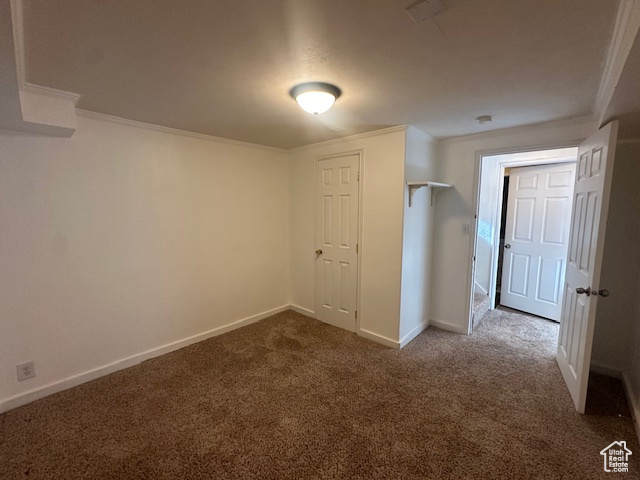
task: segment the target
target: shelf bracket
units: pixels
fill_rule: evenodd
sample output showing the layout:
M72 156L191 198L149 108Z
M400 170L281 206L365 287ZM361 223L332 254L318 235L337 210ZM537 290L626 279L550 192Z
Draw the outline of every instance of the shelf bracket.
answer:
M437 188L431 187L431 191L430 202L431 207L433 207L435 203L435 201L437 194L441 192L444 189L442 188Z
M427 187L430 191L430 202L431 206L434 206L436 197L439 192L444 189L451 188L452 185L436 182L426 181L421 182L408 182L407 184L409 188L409 207L413 206L413 198L415 194L419 189L423 187Z
M424 185L418 185L420 186L414 185L410 185L409 188L409 207L412 207L413 203L413 197L419 188L420 188ZM433 205L433 197L431 201Z

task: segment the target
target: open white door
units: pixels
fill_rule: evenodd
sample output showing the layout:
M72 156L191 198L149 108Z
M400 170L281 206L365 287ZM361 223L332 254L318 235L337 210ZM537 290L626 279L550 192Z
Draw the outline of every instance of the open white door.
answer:
M509 182L502 282L500 301L502 305L557 321L561 318L562 298L568 246L572 196L574 185L575 163L554 164L512 168Z
M315 313L318 320L355 332L356 328L356 312L358 260L357 249L358 233L359 179L359 155L355 154L319 160L316 166L316 278Z
M576 408L581 414L585 411L596 311L599 297L608 294L599 283L600 277L616 142L618 125L617 120L604 127L580 145L578 155L567 268L565 280L565 289L557 354L557 361Z

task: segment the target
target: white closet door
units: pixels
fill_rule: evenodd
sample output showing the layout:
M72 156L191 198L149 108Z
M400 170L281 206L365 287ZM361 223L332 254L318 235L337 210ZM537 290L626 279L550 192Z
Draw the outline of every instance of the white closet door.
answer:
M316 171L316 285L315 308L316 318L327 323L355 332L356 328L357 268L358 257L357 253L359 193L359 155L349 155L317 161Z

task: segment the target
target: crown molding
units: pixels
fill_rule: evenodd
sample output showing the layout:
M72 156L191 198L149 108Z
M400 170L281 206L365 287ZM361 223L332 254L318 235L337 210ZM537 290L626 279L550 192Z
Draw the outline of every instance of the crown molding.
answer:
M16 73L19 87L22 87L25 81L25 59L24 36L24 17L23 0L10 0L10 4L12 20L12 30L14 42L14 46L16 66Z
M640 0L621 0L618 10L613 33L601 81L594 105L594 114L599 127L602 126L607 110L621 76L629 54L640 28Z
M444 145L460 143L504 136L527 132L537 129L556 128L567 126L593 124L594 130L597 130L594 119L592 115L575 117L552 121L495 130L475 134L439 139L440 143Z
M407 125L399 125L369 132L333 139L315 143L289 149L286 151L293 153L303 151L309 149L321 148L349 141L355 141L363 139L401 131L406 131L408 127Z
M203 134L147 123L106 114L76 108L76 115L82 117L95 120L109 122L136 128L146 129L147 130L193 138L212 142L221 143L247 148L251 148L268 151L276 153L285 153L288 151L280 148L257 144Z

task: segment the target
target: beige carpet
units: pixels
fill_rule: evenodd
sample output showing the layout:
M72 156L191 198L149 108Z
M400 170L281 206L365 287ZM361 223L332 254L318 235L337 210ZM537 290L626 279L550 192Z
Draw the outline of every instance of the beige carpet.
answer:
M251 479L255 478L310 479L548 479L637 478L640 452L630 419L609 413L581 416L575 412L553 357L557 323L503 311L490 312L471 338L430 328L401 351L392 350L289 311L248 327L209 340L0 415L0 479ZM604 474L599 451L615 440L625 440L634 453L629 474Z

